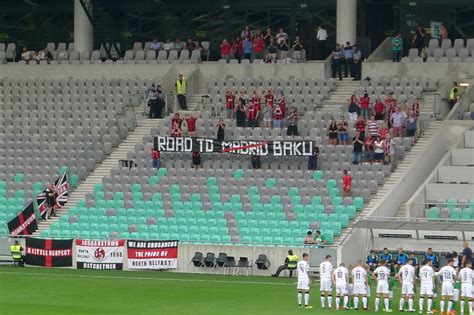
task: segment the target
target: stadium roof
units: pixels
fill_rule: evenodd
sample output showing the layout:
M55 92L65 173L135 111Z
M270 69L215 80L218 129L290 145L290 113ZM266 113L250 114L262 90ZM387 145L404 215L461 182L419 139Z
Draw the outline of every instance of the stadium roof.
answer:
M415 218L407 219L380 217L365 217L360 220L351 226L352 228L361 229L378 229L401 230L418 230L441 231L447 231L470 232L474 231L474 222L456 221L431 220Z

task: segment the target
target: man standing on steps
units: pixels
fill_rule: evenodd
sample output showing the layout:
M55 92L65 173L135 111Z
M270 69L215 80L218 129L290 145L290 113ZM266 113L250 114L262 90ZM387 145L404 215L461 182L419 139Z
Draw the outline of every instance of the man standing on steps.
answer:
M175 84L178 100L181 110L187 110L186 97L186 91L187 85L185 80L182 74L179 74L178 79Z

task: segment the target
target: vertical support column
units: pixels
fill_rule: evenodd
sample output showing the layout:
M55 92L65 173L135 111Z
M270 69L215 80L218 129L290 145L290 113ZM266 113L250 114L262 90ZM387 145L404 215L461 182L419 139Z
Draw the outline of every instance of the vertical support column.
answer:
M93 27L86 13L79 0L74 0L74 44L75 50L80 52L87 51L91 52L93 49Z
M357 37L357 0L337 0L337 11L336 15L337 20L336 25L336 42L343 45L348 41L352 44L356 43Z

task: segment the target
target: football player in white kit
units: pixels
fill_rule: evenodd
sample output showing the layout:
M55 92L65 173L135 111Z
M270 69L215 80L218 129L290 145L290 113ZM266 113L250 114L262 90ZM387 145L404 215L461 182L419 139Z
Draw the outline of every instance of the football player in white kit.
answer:
M320 287L321 301L321 305L324 310L325 307L325 297L327 297L328 303L328 308L332 308L332 280L333 266L331 262L331 256L327 255L324 260L320 265L320 270L319 268L320 276Z
M400 269L398 273L395 278L402 280L402 296L400 300L399 310L403 313L404 307L406 302L408 302L408 312L414 312L413 305L414 288L415 276L415 269L412 265L412 259L408 258L406 262Z
M349 272L347 268L345 267L344 263L341 263L338 268L335 269L332 276L333 282L336 288L336 310L340 309L341 298L343 298L343 305L344 309L348 310L348 301L349 299L348 294Z
M309 305L309 301L310 277L310 267L308 262L310 258L309 254L303 252L302 260L297 263L297 268L298 280L297 284L298 296L298 301L299 307L302 307L303 299L303 293L304 297L305 308L310 309L313 307Z
M363 297L362 298L363 306L366 311L368 307L367 296L367 289L368 285L367 272L363 265L362 261L359 260L356 267L352 271L353 292L354 300L354 309L358 309L359 298Z
M386 262L381 260L379 267L376 268L373 273L373 278L377 280L377 284L375 304L375 311L377 312L379 311L380 297L383 296L384 300L384 307L385 305L384 312L392 312L389 306L389 288L390 270L386 266Z
M444 313L445 302L447 298L448 300L447 313L451 313L453 303L454 295L454 284L456 277L456 272L453 267L454 259L450 258L447 263L447 265L441 268L438 273L441 279L442 283L442 289L440 305L440 310L441 314Z
M473 313L473 298L472 294L473 286L472 284L474 276L474 272L472 269L472 264L469 260L465 264L465 268L461 269L458 275L458 279L460 279L462 284L461 287L461 314L464 314L465 305L465 301L468 301L469 310L469 314L472 315Z
M432 267L432 260L426 259L423 266L421 267L419 273L421 287L420 285L419 313L421 314L423 313L424 301L425 296L427 300L427 314L433 314L432 308L433 302L433 294L435 287L435 281L434 277L435 273Z

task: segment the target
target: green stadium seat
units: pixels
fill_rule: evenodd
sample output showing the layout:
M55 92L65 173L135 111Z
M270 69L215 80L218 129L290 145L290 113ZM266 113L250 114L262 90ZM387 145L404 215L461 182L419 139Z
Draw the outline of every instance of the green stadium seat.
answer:
M362 197L355 197L353 200L353 207L354 205L357 211L362 210L364 205L364 201Z
M332 222L332 231L333 231L335 236L339 236L341 234L342 226L340 222Z
M22 173L17 173L14 177L14 182L17 183L23 183L24 181L24 174Z
M241 179L244 175L244 170L242 169L236 169L234 172L233 177L236 179Z
M472 210L468 208L464 208L463 210L462 208L462 212L461 219L464 220L472 220L473 218L473 212Z
M326 181L326 187L328 191L332 188L337 188L337 184L336 180L332 179L330 179Z
M470 199L469 201L469 205L468 203L470 209L474 210L474 199Z
M217 181L216 177L208 177L207 180L207 185L210 186L215 186L217 185Z
M337 196L333 196L335 197L332 197L331 202L332 200L332 204L335 208L336 207L340 205L342 205L342 198Z
M158 169L156 175L160 177L166 176L167 174L167 168L162 167Z
M61 166L58 170L58 174L63 174L69 171L69 167L65 165L63 166Z
M311 200L311 204L314 206L322 205L321 204L322 198L319 196L313 196Z
M462 215L461 209L456 208L452 208L454 209L451 209L450 218L454 220L460 220Z
M322 231L322 235L327 245L332 245L334 241L334 235L332 230L324 230L326 231Z
M299 191L298 187L290 187L288 191L288 196L290 196L290 197L298 195Z
M437 207L432 207L428 209L428 211L427 215L429 220L438 220L440 217L440 209Z
M349 216L346 214L339 214L339 222L340 222L342 227L345 228L347 228L349 224Z
M76 188L77 188L79 180L79 176L75 174L72 174L70 177L69 181L71 186L71 187Z
M312 176L314 180L315 180L319 181L323 179L324 174L323 171L319 170L315 170L317 171L314 171Z
M99 183L98 185L97 183L94 187L93 192L95 193L99 192L103 192L104 190L103 184Z
M265 182L265 187L268 188L274 188L276 184L276 179L274 178L267 178Z
M452 209L456 208L458 203L457 204L457 200L453 198L451 198L447 200L447 208Z

